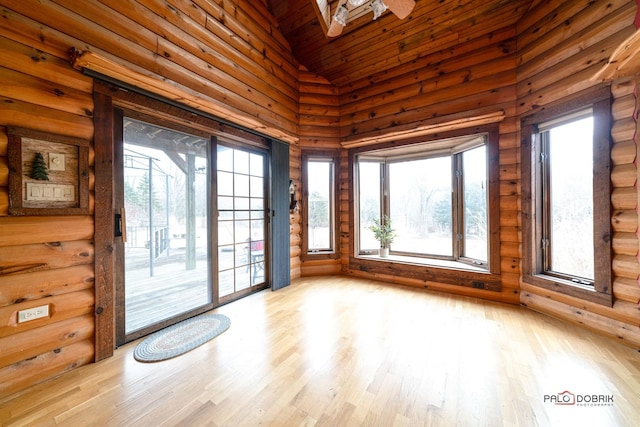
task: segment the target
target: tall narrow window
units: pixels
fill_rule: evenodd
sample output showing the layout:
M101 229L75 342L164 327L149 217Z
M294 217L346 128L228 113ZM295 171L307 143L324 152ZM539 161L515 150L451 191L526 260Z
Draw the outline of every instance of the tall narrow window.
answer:
M611 305L611 200L610 173L610 110L609 91L605 88L584 97L593 99L592 103L580 106L570 102L523 119L522 126L523 141L522 146L523 263L523 282L603 304Z
M486 150L486 146L480 146L463 152L461 156L462 166L459 178L463 187L461 193L462 202L461 217L461 225L462 237L460 241L464 244L461 249L461 256L481 263L488 261L488 217L487 200L488 196L487 183Z
M333 217L332 213L333 209L333 170L334 166L331 161L323 160L310 160L307 164L308 169L307 182L309 194L308 197L308 249L310 252L325 251L333 251L333 246L332 241L333 233L332 229Z
M364 253L371 252L379 247L379 243L375 240L374 235L370 228L374 223L374 218L381 218L381 213L382 201L380 185L381 177L381 163L378 161L364 161L358 163L357 176L357 185L359 197L359 224L360 250Z
M303 245L305 255L315 255L337 257L336 244L336 168L337 158L328 153L306 152L302 154L303 160L303 191L304 199L302 204L303 208Z
M583 284L593 285L594 273L593 240L593 149L593 120L589 110L584 117L557 125L541 126L541 145L543 214L542 231L543 268L545 272Z

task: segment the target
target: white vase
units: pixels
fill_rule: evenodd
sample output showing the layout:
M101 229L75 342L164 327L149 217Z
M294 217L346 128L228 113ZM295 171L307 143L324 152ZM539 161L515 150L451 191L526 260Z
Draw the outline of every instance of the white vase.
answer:
M380 248L379 255L380 253L380 257L387 258L389 255L389 248Z

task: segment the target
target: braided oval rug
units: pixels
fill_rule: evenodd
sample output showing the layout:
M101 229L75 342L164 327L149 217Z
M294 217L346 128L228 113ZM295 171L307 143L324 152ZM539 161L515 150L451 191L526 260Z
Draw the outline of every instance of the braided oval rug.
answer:
M154 333L150 335L137 345L134 351L134 357L137 361L144 362L156 362L172 358L185 353L199 346L221 334L230 327L230 320L227 316L220 314L207 314L188 319Z

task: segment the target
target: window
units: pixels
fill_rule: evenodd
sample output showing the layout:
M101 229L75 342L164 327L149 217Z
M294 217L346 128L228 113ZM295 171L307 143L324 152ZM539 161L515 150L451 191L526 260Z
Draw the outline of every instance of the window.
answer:
M324 257L336 258L339 254L336 250L336 223L335 216L337 191L336 190L336 181L337 157L334 153L318 152L302 152L303 201L302 205L303 225L303 252L305 256Z
M364 256L378 253L379 245L369 228L375 220L388 215L397 234L390 247L390 255L413 259L447 260L471 265L489 271L491 258L490 225L498 217L491 217L489 210L489 170L487 166L489 157L489 132L415 144L357 152L354 156L355 191L357 227L356 254ZM495 261L499 261L499 254L494 254Z
M542 234L541 245L544 273L556 276L578 283L593 286L594 274L593 244L593 161L592 150L583 148L592 146L593 124L592 114L590 110L583 113L578 118L556 125L539 126L541 140L540 157L542 175L540 189L543 202L542 213Z
M572 105L523 120L523 206L525 222L523 226L523 250L524 278L526 282L590 300L610 303L611 264L610 233L609 135L609 101L606 99L581 108Z

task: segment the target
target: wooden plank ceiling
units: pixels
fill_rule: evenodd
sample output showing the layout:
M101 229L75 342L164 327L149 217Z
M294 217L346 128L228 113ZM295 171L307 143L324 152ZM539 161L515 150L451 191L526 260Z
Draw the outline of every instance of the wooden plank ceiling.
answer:
M374 73L378 74L388 72L436 51L442 51L465 42L459 34L464 29L464 38L469 38L469 27L477 27L474 36L478 37L499 29L515 24L536 0L417 0L413 11L405 20L400 20L388 10L374 22L371 10L349 22L340 36L335 38L326 37L315 0L268 0L269 7L298 60L311 71L323 76L338 87L347 86ZM330 16L334 14L338 0L330 0ZM496 28L496 21L501 27Z

